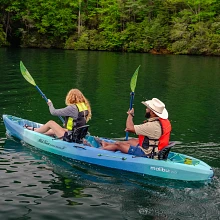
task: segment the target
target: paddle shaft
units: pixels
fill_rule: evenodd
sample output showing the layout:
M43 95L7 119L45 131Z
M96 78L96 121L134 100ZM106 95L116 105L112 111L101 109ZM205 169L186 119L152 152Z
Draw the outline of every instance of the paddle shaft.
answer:
M42 96L45 100L47 103L48 101L48 100L44 93L40 90L40 89L37 85L35 86L38 91Z
M37 85L35 86L38 91L42 96L45 100L47 103L48 101L48 100L44 93L43 93L40 89ZM58 116L62 122L63 124L65 122L63 118L60 116Z
M131 92L130 97L131 95L130 100L130 111L132 108L134 97L134 92Z
M132 108L134 97L134 92L131 92L130 97L131 95L130 100L130 105L129 109L131 110ZM128 140L128 137L129 133L130 132L126 131L126 135L125 140Z

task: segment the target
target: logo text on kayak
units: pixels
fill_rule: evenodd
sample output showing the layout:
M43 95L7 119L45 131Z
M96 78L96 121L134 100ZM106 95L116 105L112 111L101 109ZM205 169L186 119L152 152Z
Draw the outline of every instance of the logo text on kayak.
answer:
M41 143L42 143L46 145L60 149L64 149L66 147L62 146L57 146L52 144L46 140L42 139L37 140Z
M171 173L175 174L178 172L168 169L167 169L163 167L159 167L151 166L150 169L154 171L162 172L167 173Z

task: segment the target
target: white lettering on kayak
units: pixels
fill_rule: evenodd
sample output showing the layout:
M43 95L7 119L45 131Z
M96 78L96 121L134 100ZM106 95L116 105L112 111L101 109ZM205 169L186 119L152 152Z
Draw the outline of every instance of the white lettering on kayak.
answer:
M172 171L174 170L167 169L163 167L157 167L151 166L150 169L154 171L162 172L167 173L171 173L175 174L178 172L176 171Z
M60 149L64 149L67 147L63 146L57 146L52 144L46 140L42 139L39 139L38 142L39 142L46 145Z

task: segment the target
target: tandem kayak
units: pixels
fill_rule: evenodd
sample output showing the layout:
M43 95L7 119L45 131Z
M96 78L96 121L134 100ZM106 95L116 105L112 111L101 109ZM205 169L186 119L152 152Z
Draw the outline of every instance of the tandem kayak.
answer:
M92 147L88 145L65 141L29 130L24 127L25 124L34 127L40 127L42 124L10 115L3 115L3 119L6 129L6 134L19 139L24 142L41 150L76 160L111 168L133 172L145 175L157 176L157 177L181 180L190 181L204 181L212 179L213 175L213 170L208 164L198 159L182 154L173 152L169 152L168 158L165 160L158 160L142 157L137 157L132 155L121 153L120 151L114 152L101 149L98 146ZM87 141L93 144L91 140L94 140L93 136L86 136ZM114 142L114 140L104 138L100 138L110 142Z

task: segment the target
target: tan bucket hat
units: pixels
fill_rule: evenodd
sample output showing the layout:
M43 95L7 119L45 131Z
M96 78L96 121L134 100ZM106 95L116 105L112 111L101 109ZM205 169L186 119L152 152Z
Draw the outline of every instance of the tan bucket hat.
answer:
M153 100L142 101L141 103L145 105L146 107L150 109L158 116L163 119L167 119L168 117L168 113L165 107L165 104L163 102L156 98L151 99Z

